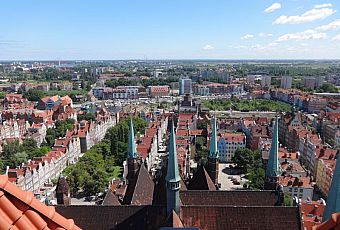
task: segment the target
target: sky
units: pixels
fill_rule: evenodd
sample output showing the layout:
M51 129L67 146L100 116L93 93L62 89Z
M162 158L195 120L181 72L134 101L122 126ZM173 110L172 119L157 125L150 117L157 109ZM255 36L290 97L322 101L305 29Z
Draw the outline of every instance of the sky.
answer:
M1 2L0 25L0 60L84 60L151 59L340 59L340 0L332 0L203 0L56 0L52 1L40 0L11 0Z

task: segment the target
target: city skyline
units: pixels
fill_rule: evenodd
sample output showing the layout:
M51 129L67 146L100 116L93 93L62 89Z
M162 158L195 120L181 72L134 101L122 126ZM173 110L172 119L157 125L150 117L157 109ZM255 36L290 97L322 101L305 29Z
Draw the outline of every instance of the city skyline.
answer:
M340 26L339 7L336 1L304 0L266 1L230 1L226 2L218 1L209 2L205 1L173 1L169 2L147 1L139 2L135 1L113 2L103 0L99 2L83 1L68 2L64 1L53 2L35 1L25 2L13 1L2 3L5 10L0 16L4 23L0 25L0 60L110 60L133 59L269 59L340 59L340 53Z

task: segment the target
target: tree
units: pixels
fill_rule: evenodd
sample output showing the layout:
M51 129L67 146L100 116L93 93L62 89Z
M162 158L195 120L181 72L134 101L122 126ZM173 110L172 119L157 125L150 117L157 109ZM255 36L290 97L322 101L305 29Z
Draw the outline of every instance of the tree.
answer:
M263 168L259 167L260 168L253 168L249 170L248 169L249 173L247 175L247 180L248 178L249 182L248 184L250 189L263 189L264 185L265 177L265 171Z
M334 84L326 82L327 83L325 83L318 89L317 90L318 93L338 93L339 91L338 89Z
M46 132L46 136L45 138L46 142L46 146L51 147L53 147L56 137L57 139L57 134L55 128L48 128ZM43 144L45 144L44 142Z
M43 96L44 98L45 94L43 91L35 89L29 89L28 91L23 93L23 97L27 98L30 101L39 101Z
M237 149L233 158L233 162L245 173L246 173L246 178L249 180L247 186L251 189L263 189L265 178L265 171L263 167L262 166L261 157L261 153L258 151L253 151L249 149Z
M4 145L3 150L3 156L8 159L12 157L15 154L19 152L22 152L23 150L22 145L20 145L19 141L14 141L10 142Z
M29 154L36 150L37 148L37 143L34 139L30 138L26 138L28 139L24 139L22 145L23 151L24 151Z
M284 206L293 206L293 199L291 195L284 193Z
M52 150L50 148L46 146L42 146L42 147L36 149L31 152L28 152L28 157L31 159L35 157L40 157L44 156Z
M208 126L209 122L208 120L206 120L199 122L197 125L197 129L207 129L207 124Z
M4 99L6 95L6 93L2 92L0 92L0 99Z
M92 113L88 112L83 114L78 115L78 117L77 117L79 121L83 120L90 121L94 121L96 120L96 116Z
M200 161L201 164L205 164L207 161L209 153L209 151L207 147L207 142L206 138L202 137L197 137L196 139L196 143L195 148L196 146L196 152L195 159L196 161Z
M246 149L237 149L232 159L233 162L245 173L247 173L249 170L250 169L259 167L261 163L261 155L259 151L253 151L249 149L245 148Z
M25 162L27 162L28 158L28 154L25 152L18 152L13 155L13 156L9 158L7 162L8 166L11 166L9 167L14 168L20 165Z

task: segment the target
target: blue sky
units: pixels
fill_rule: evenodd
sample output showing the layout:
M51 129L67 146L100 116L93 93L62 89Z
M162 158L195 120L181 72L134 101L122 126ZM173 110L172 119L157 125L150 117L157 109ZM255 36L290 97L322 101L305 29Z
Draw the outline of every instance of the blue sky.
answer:
M94 59L170 59L305 59L340 59L340 2L336 0L273 0L152 0L60 0L56 1L36 0L11 0L2 2L0 18L0 60L64 60L75 59L79 60Z

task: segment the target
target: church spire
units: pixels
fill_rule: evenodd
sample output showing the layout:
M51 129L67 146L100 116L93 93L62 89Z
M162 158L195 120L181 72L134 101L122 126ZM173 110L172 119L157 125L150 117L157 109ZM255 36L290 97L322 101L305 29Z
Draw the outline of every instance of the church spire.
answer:
M133 182L135 179L135 177L139 168L138 162L137 159L138 154L137 153L136 143L135 141L133 124L132 117L130 120L130 129L129 140L128 153L128 157L127 161L128 167L127 184L133 183Z
M216 114L214 114L212 131L212 135L210 141L210 153L208 159L208 172L211 179L216 187L218 188L218 174L219 170L218 157L217 135L216 118Z
M278 118L276 115L274 126L274 128L272 140L268 163L266 171L266 176L269 177L278 177L280 174L279 164L278 157Z
M176 140L173 121L172 123L170 141L169 152L167 168L166 180L167 194L167 211L168 215L172 213L174 211L178 214L179 214L180 202L179 198L180 180L179 172L178 167L178 163L176 147Z
M210 153L209 157L212 158L217 158L218 156L217 138L217 134L216 121L216 114L214 114L213 122L212 133L211 139L210 142Z
M166 181L171 182L176 182L180 181L180 179L178 167L178 163L176 147L176 140L174 128L174 124L172 123L171 133L170 140L169 152L168 165L167 170Z
M339 149L337 156L336 164L330 188L328 195L325 211L323 217L323 221L329 220L330 219L332 214L336 212L340 212L340 159L339 154L340 150Z
M130 128L129 141L128 154L129 158L137 158L137 151L135 139L134 132L134 130L132 118L130 120Z

